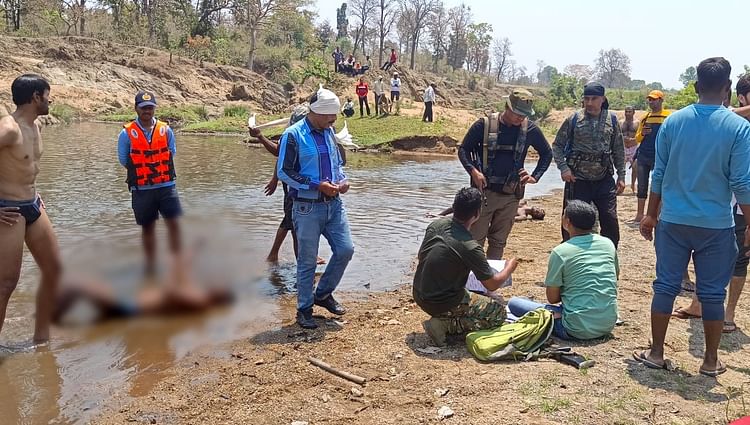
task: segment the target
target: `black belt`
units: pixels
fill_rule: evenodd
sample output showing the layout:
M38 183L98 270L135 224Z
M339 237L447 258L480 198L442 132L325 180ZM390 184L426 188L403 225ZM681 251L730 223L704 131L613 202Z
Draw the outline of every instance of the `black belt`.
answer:
M323 202L327 203L337 199L340 197L338 195L331 197L324 195L322 195L315 199L301 198L298 197L294 199L298 201L307 202L318 203Z

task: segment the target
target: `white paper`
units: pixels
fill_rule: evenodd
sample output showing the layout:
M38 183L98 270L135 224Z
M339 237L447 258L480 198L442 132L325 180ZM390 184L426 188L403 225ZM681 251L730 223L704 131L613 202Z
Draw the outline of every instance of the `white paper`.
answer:
M487 293L488 291L484 286L476 277L473 272L470 272L466 285L466 289L476 292L483 293ZM493 274L501 271L505 268L506 260L488 260L489 265L492 269ZM501 284L500 288L506 287L512 285L512 275L506 281Z

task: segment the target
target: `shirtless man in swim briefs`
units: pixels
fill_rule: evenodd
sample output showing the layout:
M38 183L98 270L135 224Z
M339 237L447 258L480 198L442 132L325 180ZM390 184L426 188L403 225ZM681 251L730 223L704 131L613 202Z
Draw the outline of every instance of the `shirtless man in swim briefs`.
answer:
M49 329L61 267L57 240L41 198L37 192L36 179L43 147L37 117L48 114L50 87L48 82L38 75L26 74L14 79L11 88L13 101L17 108L13 114L0 119L0 331L4 321L8 301L18 282L21 270L24 241L41 271L41 280L36 299L36 320L33 340L38 343L48 341Z

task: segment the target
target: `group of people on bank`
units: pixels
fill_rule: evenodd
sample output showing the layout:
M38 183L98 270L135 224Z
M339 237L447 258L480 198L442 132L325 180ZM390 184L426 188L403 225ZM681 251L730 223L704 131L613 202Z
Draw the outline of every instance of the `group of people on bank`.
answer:
M724 58L708 58L697 66L697 103L670 114L662 110L663 92L649 93L650 113L635 127L629 110L623 126L609 109L604 85L589 82L583 90L583 108L565 119L551 145L532 120L534 97L527 89L513 89L502 111L476 121L468 131L457 156L471 178L472 186L459 190L452 205L453 217L439 218L428 226L419 253L413 288L414 301L430 316L423 328L436 345L444 345L448 335L499 326L506 318L506 308L516 317L539 307L551 310L555 316L554 334L561 339L595 339L610 333L618 319L617 282L619 278L617 196L625 190L626 167L635 137L638 167L639 205L649 205L640 221L640 233L650 241L656 232L656 278L653 283L651 349L634 353L635 359L652 368L665 367L664 340L672 314L703 317L707 349L699 372L713 377L727 370L716 354L724 325L726 285L736 281L726 312L732 315L747 272L746 247L750 241L743 218L750 213L750 123L743 117L750 116L750 75L741 77L736 87L741 107L733 111L726 107L731 96L731 66ZM273 150L278 156L275 176L285 184L285 200L297 258L297 323L304 328L315 329L314 305L340 316L347 311L333 296L355 251L342 197L351 189L344 167L346 155L337 143L333 126L342 109L338 95L322 87L309 100L309 109L292 121ZM0 315L18 281L24 240L43 271L37 310L36 340L46 340L60 271L56 240L35 185L42 140L35 119L49 111L49 85L40 77L26 74L13 82L12 90L17 112L0 120ZM182 251L178 221L181 209L175 186L175 136L167 124L155 119L156 95L142 90L135 97L136 120L125 125L118 139L118 156L127 173L136 222L141 226L147 267L152 270L155 241L154 225L160 214L167 223L171 251L177 256ZM507 301L470 292L464 287L471 271L488 292L495 292L519 265L511 258L502 271L492 270L487 259L502 259L526 185L538 183L554 159L564 183L562 241L550 254L545 282L547 303L518 298ZM675 298L681 290L682 277L692 257L697 279L695 306L673 312ZM331 244L332 255L318 283L314 283L321 235ZM523 166L530 146L539 153L539 161L531 173ZM651 193L642 196L651 172ZM250 129L251 136L263 139L258 129ZM601 235L594 232L598 221Z
M703 317L707 348L699 372L712 377L727 371L717 354L721 333L735 331L734 312L747 272L749 240L744 218L750 211L750 98L750 75L741 76L736 87L740 107L732 111L728 107L732 94L731 65L723 58L708 58L698 65L695 86L699 102L671 114L663 109L664 93L653 90L648 96L651 111L635 126L631 109L622 127L608 107L604 86L596 82L584 86L583 109L572 114L560 127L551 148L529 117L533 114L531 92L514 90L503 112L477 121L468 132L458 154L475 187L460 190L453 203L454 219L440 219L429 226L420 250L413 290L415 301L431 318L423 323L426 332L436 344L444 344L446 335L500 326L507 311L495 297L486 297L466 291L465 280L472 271L489 292L518 264L512 260L500 274L490 268L486 258L501 258L524 185L539 181L553 158L564 183L562 243L551 252L545 281L547 304L511 297L506 307L516 317L541 306L554 312L554 334L561 339L595 339L610 333L618 320L617 299L619 225L616 196L625 190L626 162L637 156L638 192L640 233L649 240L655 239L657 261L651 309L652 339L650 349L633 353L633 358L651 368L666 368L664 342L670 318ZM696 290L692 306L673 311L690 258L695 264ZM540 160L531 175L523 167L526 151L531 145L539 152ZM726 310L724 306L727 283L731 288ZM602 236L592 231L598 220ZM486 257L483 250L485 236L488 240ZM647 198L649 207L642 216ZM650 173L651 191L647 193Z

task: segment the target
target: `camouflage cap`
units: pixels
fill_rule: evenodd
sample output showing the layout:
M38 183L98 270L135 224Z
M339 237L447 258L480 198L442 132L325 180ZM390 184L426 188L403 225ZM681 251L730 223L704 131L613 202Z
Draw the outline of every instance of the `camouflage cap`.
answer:
M510 95L508 101L506 104L514 113L528 117L534 115L533 104L533 95L530 91L523 89L514 89Z

